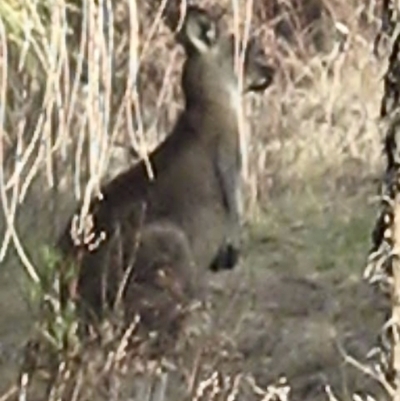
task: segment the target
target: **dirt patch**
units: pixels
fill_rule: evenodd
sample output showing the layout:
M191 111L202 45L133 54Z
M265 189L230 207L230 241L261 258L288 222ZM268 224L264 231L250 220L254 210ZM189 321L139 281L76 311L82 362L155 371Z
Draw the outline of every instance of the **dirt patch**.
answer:
M253 374L260 385L266 386L285 375L292 389L290 400L307 400L326 399L325 385L331 385L336 395L346 399L355 393L380 395L380 388L362 373L345 362L341 350L347 353L361 362L366 362L367 353L376 345L378 333L384 321L385 300L367 284L355 276L328 272L308 276L283 273L266 269L250 274L243 280L246 266L229 277L219 277L218 282L213 282L214 296L218 298L218 305L226 305L218 311L220 329L225 330L237 347L242 356L242 370ZM236 314L224 313L229 308L241 312ZM229 281L230 291L222 290L228 286L225 281Z

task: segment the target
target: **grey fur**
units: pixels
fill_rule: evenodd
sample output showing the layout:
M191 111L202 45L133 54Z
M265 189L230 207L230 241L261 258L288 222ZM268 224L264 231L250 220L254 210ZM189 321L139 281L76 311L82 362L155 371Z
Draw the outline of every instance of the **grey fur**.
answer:
M185 101L185 107L170 135L149 156L156 178L150 181L143 161L116 177L102 188L102 199L93 199L90 208L95 224L94 232L97 239L102 231L106 237L98 248L89 252L86 246L76 247L70 237L70 223L60 238L59 247L66 254L72 255L80 267L78 291L92 309L98 309L100 277L106 275L110 288L125 269L128 261L133 261L133 277L143 276L152 281L151 267L163 263L176 270L175 277L177 281L186 274L182 273L186 267L189 285L183 285L185 294L192 294L193 283L200 285L205 269L218 270L235 267L239 253L240 208L238 198L241 161L236 103L239 96L238 80L234 71L234 37L220 35L217 24L205 11L191 6L177 38L184 48L187 57L183 67L182 84ZM265 56L253 39L246 50L244 92L265 90L272 82L274 69L265 63ZM134 246L134 239L142 233L138 247ZM111 291L113 300L116 288ZM166 246L170 238L171 247Z

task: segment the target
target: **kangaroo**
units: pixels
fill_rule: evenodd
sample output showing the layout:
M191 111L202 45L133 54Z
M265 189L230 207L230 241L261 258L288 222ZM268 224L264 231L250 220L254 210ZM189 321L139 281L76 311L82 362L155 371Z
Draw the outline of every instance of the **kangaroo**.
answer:
M251 39L245 51L243 93L240 93L238 76L235 72L234 61L235 40L233 35L221 35L216 21L206 11L193 6L188 9L183 25L176 39L184 47L186 58L183 67L181 83L184 97L184 107L171 133L149 156L155 178L150 180L143 161L122 173L103 186L101 199L95 198L91 201L90 210L94 225L93 238L101 239L96 249L90 250L88 245L76 246L70 235L72 218L59 239L58 246L65 255L72 255L79 266L78 292L87 304L94 309L98 308L100 300L100 273L105 267L109 270L107 282L109 287L114 287L114 271L119 270L115 255L122 254L123 263L132 264L133 277L140 277L143 271L152 271L151 266L164 263L174 269L177 278L186 267L188 272L194 272L189 281L200 283L206 269L217 270L234 268L239 256L239 237L240 219L238 194L241 161L239 144L238 105L239 96L247 92L263 92L273 81L274 69L265 62L265 55L258 46L255 39ZM134 251L134 236L142 237ZM142 275L151 281L151 273ZM135 260L134 252L140 255ZM170 238L171 247L166 246Z

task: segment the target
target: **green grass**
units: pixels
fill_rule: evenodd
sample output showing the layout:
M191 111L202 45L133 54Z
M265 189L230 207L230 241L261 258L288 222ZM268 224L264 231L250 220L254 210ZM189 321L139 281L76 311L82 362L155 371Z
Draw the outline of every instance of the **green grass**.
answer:
M339 314L339 326L344 327L365 310L370 313L369 303L361 310L360 301L353 299L353 293L346 290L346 286L340 291L336 284L330 280L330 273L336 273L342 284L351 283L350 277L361 277L368 251L371 229L375 218L377 205L368 204L368 198L376 191L372 185L362 186L350 195L348 191L322 191L321 187L308 184L294 190L287 191L271 199L257 219L252 222L247 231L243 269L239 269L232 275L222 275L213 279L223 281L223 296L236 291L235 277L247 290L240 294L233 305L231 296L223 309L231 311L226 318L221 320L222 329L228 330L230 318L252 310L254 320L269 321L265 316L271 311L262 309L271 303L279 307L279 325L274 314L274 325L283 330L292 327L298 308L304 303L304 310L310 310L309 321L312 334L314 318L311 312L326 294L318 295L316 299L301 282L287 280L287 277L301 278L318 275L322 284L329 288L330 295L344 305ZM23 269L14 256L0 273L0 343L11 349L18 347L26 338L32 326L32 312L29 312L23 294L26 298L26 277ZM12 368L7 362L0 365L0 390L5 388L5 383L9 384L12 377ZM36 259L41 248L32 237L25 243L31 256ZM260 366L259 352L249 357L248 366ZM329 317L333 312L329 309L323 319L323 328L332 324ZM254 335L255 327L243 328L241 335ZM375 326L368 320L366 324L372 327L370 331L375 332ZM353 311L350 317L342 309ZM263 334L271 329L262 329ZM371 314L371 321L376 315ZM318 340L315 346L318 351ZM310 347L314 347L312 341Z
M250 254L258 255L257 259L264 259L264 263L254 263L258 266L268 268L309 273L333 270L347 271L360 274L365 264L370 243L370 236L376 212L376 205L368 204L368 196L373 194L374 187L362 188L357 194L349 196L343 193L323 193L309 185L296 193L287 193L282 195L277 199L273 199L265 209L260 218L256 219L251 225L246 243Z

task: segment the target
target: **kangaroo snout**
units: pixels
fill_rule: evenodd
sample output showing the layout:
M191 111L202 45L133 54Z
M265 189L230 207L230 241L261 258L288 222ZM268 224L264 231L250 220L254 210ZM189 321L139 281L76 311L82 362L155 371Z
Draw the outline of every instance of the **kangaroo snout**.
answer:
M275 68L269 65L265 64L260 64L257 68L257 72L254 77L250 77L247 87L247 92L261 92L268 88L273 82L274 77L275 73Z
M259 39L254 37L252 37L249 41L245 50L245 92L261 92L268 88L273 82L275 72L275 68L267 62L267 57Z

